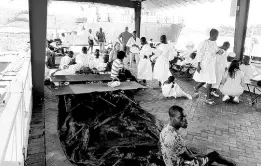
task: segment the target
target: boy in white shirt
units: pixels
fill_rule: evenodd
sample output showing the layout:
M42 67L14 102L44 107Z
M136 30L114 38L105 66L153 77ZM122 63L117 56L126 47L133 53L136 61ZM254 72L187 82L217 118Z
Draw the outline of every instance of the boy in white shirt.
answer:
M69 65L71 65L73 58L72 60L73 56L73 53L74 55L73 51L69 51L68 54L61 58L59 69L63 69L68 68Z

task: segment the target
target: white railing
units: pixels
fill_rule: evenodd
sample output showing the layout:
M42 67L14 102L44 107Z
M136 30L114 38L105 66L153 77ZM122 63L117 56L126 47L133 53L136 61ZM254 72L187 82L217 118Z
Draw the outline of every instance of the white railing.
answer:
M16 166L20 166L24 165L24 161L26 157L27 148L29 132L31 116L32 108L32 88L31 61L30 57L23 57L24 63L17 76L11 83L10 87L7 93L5 98L6 102L6 105L0 117L0 166L8 166L12 165Z

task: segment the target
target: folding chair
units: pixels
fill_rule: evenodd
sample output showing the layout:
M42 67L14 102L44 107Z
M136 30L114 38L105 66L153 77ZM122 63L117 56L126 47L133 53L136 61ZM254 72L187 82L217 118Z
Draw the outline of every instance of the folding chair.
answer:
M253 105L258 102L257 101L257 100L261 95L261 80L257 80L251 79L251 82L247 84L246 84L248 89L251 100L251 104Z

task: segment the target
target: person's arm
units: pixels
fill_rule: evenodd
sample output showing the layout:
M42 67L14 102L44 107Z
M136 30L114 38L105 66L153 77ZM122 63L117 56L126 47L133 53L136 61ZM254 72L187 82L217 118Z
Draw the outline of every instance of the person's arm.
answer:
M122 37L122 32L118 37L118 39L121 44L123 44L121 39Z
M188 161L195 159L196 156L198 156L193 154L187 149L184 151L185 152L180 155L184 160L190 160Z
M104 31L103 34L104 41L106 44L106 37Z
M200 72L201 68L201 64L203 57L205 53L206 47L206 42L202 42L199 46L197 51L197 55L196 56L198 65L197 66L197 72Z
M113 58L113 52L115 51L111 50L109 54L109 60L107 61L111 62Z
M245 81L244 72L240 71L238 72L241 74L240 79L241 79L240 83L242 87L245 87Z
M227 71L226 71L223 76L221 81L221 85L224 85L227 79L228 73Z

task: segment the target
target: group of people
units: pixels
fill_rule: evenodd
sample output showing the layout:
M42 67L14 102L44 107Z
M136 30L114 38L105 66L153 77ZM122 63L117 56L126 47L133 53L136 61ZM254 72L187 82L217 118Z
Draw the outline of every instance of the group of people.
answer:
M83 47L82 52L74 58L74 54L71 50L62 58L59 68L62 75L73 74L85 67L99 72L110 71L112 81L121 81L121 72L129 67L133 67L134 59L137 64L137 79L141 80L145 86L149 80L156 79L161 87L163 96L168 97L185 97L192 100L192 97L181 89L175 78L170 71L171 67L170 63L177 55L174 51L173 45L167 42L167 38L164 34L160 38L160 44L154 49L152 45L145 37L138 38L135 30L131 35L126 27L125 32L121 33L118 38L119 41L115 43L112 50L103 54L105 37L101 27L99 36L97 35L100 48L95 50L94 54L89 54L88 51L93 49L93 45L95 38L92 34L92 30L89 31L89 47ZM202 86L206 86L207 91L206 98L206 103L211 105L215 103L211 96L219 97L218 90L224 95L222 100L227 101L232 97L234 102L239 103L239 96L243 93L245 84L249 82L257 74L261 74L249 63L250 59L247 55L240 64L239 60L234 59L235 53L226 53L230 47L230 43L226 42L219 48L216 43L219 33L215 28L210 31L210 37L199 45L197 52L191 52L185 59L185 64L192 63L196 69L193 78L198 84L194 89L195 96L199 96L199 90ZM179 165L191 165L189 166L206 165L215 162L229 166L234 166L235 164L223 158L215 151L205 155L199 155L189 150L185 145L183 138L179 133L179 128L187 128L187 121L183 108L176 106L172 106L169 110L170 123L163 129L160 135L160 140L161 150L165 164L168 166Z
M255 75L260 73L249 63L250 57L244 57L244 63L240 62L236 59L234 59L235 55L234 53L227 54L227 50L228 50L230 46L230 42L226 42L220 47L217 46L216 41L219 35L219 31L213 28L210 32L210 38L204 41L199 45L196 58L197 60L197 68L193 78L195 81L200 83L194 88L196 98L199 94L199 89L205 85L207 89L206 99L206 103L211 105L215 104L214 100L210 96L219 97L218 90L220 90L223 95L222 101L228 101L232 97L234 103L239 103L239 97L244 91L245 86Z
M119 80L119 74L124 68L132 67L135 59L137 69L137 78L144 86L149 81L154 79L158 81L159 85L162 89L162 94L166 97L185 97L189 99L193 99L190 95L184 92L176 82L174 77L171 72L171 63L177 55L172 44L167 42L167 38L164 34L160 38L160 42L155 49L152 45L145 37L138 38L135 30L131 35L127 26L124 31L119 35L118 40L114 45L112 50L109 52L103 51L105 36L101 27L97 36L100 43L101 49L92 54L93 45L95 38L90 28L89 33L89 47L82 47L82 52L73 59L73 52L69 51L61 60L59 68L61 70L65 70L61 73L74 73L84 67L95 69L99 72L106 71L111 72L111 76L112 80ZM210 38L200 43L200 44L196 52L187 53L188 55L184 57L185 60L181 63L190 64L196 69L193 78L198 84L194 88L195 97L199 97L199 89L205 85L207 90L205 103L213 105L216 102L210 96L219 97L219 90L224 95L222 99L223 101L227 101L232 97L234 102L239 103L239 97L243 92L246 83L249 83L251 78L253 78L258 71L249 63L250 58L245 56L242 64L237 60L233 58L237 55L233 53L227 53L227 51L230 47L230 43L226 42L219 48L216 43L219 33L215 28L210 31ZM91 48L91 54L87 53Z

